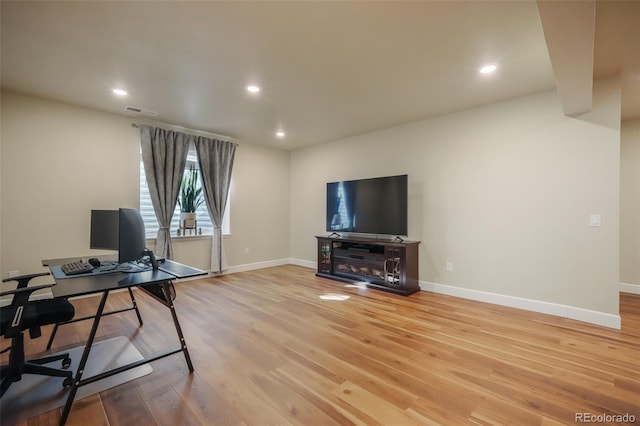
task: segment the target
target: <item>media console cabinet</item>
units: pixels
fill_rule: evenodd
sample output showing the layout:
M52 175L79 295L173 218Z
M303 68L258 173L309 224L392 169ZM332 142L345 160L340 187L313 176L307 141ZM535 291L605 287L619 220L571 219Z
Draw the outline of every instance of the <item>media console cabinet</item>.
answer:
M408 295L419 291L418 278L418 251L419 241L388 241L356 237L346 237L316 236L318 244L317 276L323 277L350 283L366 283L367 286L403 295Z

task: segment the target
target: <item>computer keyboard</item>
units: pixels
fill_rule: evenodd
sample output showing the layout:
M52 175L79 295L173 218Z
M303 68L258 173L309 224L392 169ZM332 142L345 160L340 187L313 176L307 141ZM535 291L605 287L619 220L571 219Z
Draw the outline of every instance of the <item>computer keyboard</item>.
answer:
M67 275L71 275L87 273L93 271L93 267L91 264L78 260L80 261L76 261L61 265L61 270Z

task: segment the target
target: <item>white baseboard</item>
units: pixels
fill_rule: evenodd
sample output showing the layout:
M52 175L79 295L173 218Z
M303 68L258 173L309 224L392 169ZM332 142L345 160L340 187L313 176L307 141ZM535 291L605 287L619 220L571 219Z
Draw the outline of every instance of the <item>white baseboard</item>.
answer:
M571 306L493 293L424 281L420 281L419 285L421 290L510 307L572 319L616 329L621 329L621 316ZM317 269L317 262L292 258L279 259L229 267L222 274L242 272L290 264L312 269ZM640 294L640 284L619 283L620 292ZM45 292L35 292L31 299L51 298L50 289ZM0 305L9 304L11 299L0 300Z
M316 270L317 268L317 262L313 261L302 260L302 259L289 258L288 263L291 264Z
M571 306L493 293L428 282L420 281L419 285L422 290L473 300L505 306L572 319L615 329L621 329L621 316ZM313 269L317 269L317 262L291 258L288 263ZM620 284L621 291L640 294L640 285L628 284Z
M489 303L557 316L576 320L611 328L617 329L621 329L621 316L571 306L493 293L447 285L421 281L419 283L421 290Z
M619 286L619 290L620 292L636 294L640 294L640 284L620 283Z
M231 266L224 270L222 274L227 274L254 270L272 267L285 265L290 263L290 259L285 258L283 259L279 259L248 264L239 265Z
M223 274L227 274L255 270L265 268L285 265L290 264L308 268L312 269L316 269L316 262L308 261L300 259L288 258L280 259L253 263L249 264L237 265L229 267L223 271Z
M621 329L621 316L571 306L493 293L422 281L419 284L421 290L490 303L572 319L615 329ZM298 259L289 259L289 263L317 270L317 262ZM621 291L640 294L640 285L626 284L621 284Z

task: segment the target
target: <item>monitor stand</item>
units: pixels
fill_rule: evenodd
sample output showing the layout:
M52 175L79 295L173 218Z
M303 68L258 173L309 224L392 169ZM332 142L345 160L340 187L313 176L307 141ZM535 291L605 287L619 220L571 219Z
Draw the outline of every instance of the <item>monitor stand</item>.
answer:
M148 255L150 260L150 262L154 271L158 270L158 263L152 250L148 250L148 249L144 251L144 255Z

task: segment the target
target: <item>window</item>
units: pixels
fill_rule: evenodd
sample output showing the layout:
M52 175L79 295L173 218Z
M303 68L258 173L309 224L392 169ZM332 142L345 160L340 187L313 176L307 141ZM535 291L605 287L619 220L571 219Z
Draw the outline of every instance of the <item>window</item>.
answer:
M144 220L146 233L147 238L156 238L159 227L152 205L141 155L140 164L140 212ZM197 227L202 230L202 235L213 235L213 224L211 220L205 202L196 210L197 223ZM186 174L192 164L199 169L195 147L192 143L189 148L185 170ZM177 230L179 226L180 209L176 204L170 227L172 237L177 236ZM228 199L223 218L222 231L223 234L230 234L229 207L230 203Z

